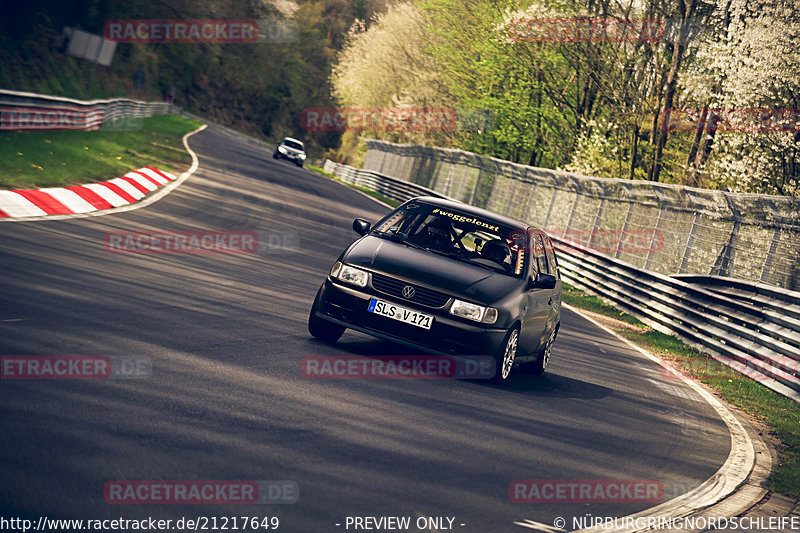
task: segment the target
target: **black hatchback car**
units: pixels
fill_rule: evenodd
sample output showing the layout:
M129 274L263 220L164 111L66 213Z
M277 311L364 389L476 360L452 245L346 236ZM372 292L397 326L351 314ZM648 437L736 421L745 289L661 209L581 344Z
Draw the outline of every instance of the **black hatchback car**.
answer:
M495 359L494 381L502 384L510 378L513 367L518 366L535 374L545 372L560 325L561 284L557 261L549 237L540 230L512 219L461 203L430 197L417 197L403 204L372 227L368 221L356 218L352 227L361 237L348 247L334 264L313 303L308 324L310 335L328 342L336 342L347 328L408 345L434 354L472 356L492 355Z

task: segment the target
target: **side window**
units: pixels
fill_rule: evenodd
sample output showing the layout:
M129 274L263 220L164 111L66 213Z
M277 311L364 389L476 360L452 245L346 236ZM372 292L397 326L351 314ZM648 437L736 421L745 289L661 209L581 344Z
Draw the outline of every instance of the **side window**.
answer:
M535 256L536 242L537 242L536 237L532 230L529 228L527 231L526 252L529 256L530 268L531 275L535 278L540 271L538 263Z
M541 234L531 233L531 239L533 246L532 250L533 254L532 260L536 263L538 273L552 274L548 265Z
M550 273L559 278L558 269L558 265L553 246L551 239L547 236L545 236L545 250L547 262L550 268Z

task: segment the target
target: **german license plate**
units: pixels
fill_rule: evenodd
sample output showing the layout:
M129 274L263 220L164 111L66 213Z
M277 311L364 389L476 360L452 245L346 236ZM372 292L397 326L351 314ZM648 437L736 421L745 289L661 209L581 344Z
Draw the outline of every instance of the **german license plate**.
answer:
M369 304L368 311L377 314L425 329L430 329L434 318L433 316L402 307L379 299L372 298Z

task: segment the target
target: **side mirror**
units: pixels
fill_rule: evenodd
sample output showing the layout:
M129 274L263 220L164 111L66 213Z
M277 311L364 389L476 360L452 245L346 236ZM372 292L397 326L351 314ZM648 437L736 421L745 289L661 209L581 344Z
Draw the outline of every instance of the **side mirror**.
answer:
M363 236L370 231L371 227L370 222L360 218L356 218L354 221L352 226L354 231Z
M555 276L548 274L538 273L535 279L530 277L529 284L529 289L554 289L556 285L557 280Z

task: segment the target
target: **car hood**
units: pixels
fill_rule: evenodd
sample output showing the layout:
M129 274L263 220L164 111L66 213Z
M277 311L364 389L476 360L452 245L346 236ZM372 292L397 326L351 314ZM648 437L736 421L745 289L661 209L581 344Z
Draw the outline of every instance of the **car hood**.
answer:
M305 152L303 150L299 150L283 145L281 145L282 148L291 155L298 155Z
M490 304L498 300L524 281L509 276L443 256L373 236L367 236L355 242L342 258L343 262L442 291L449 294L479 303Z

